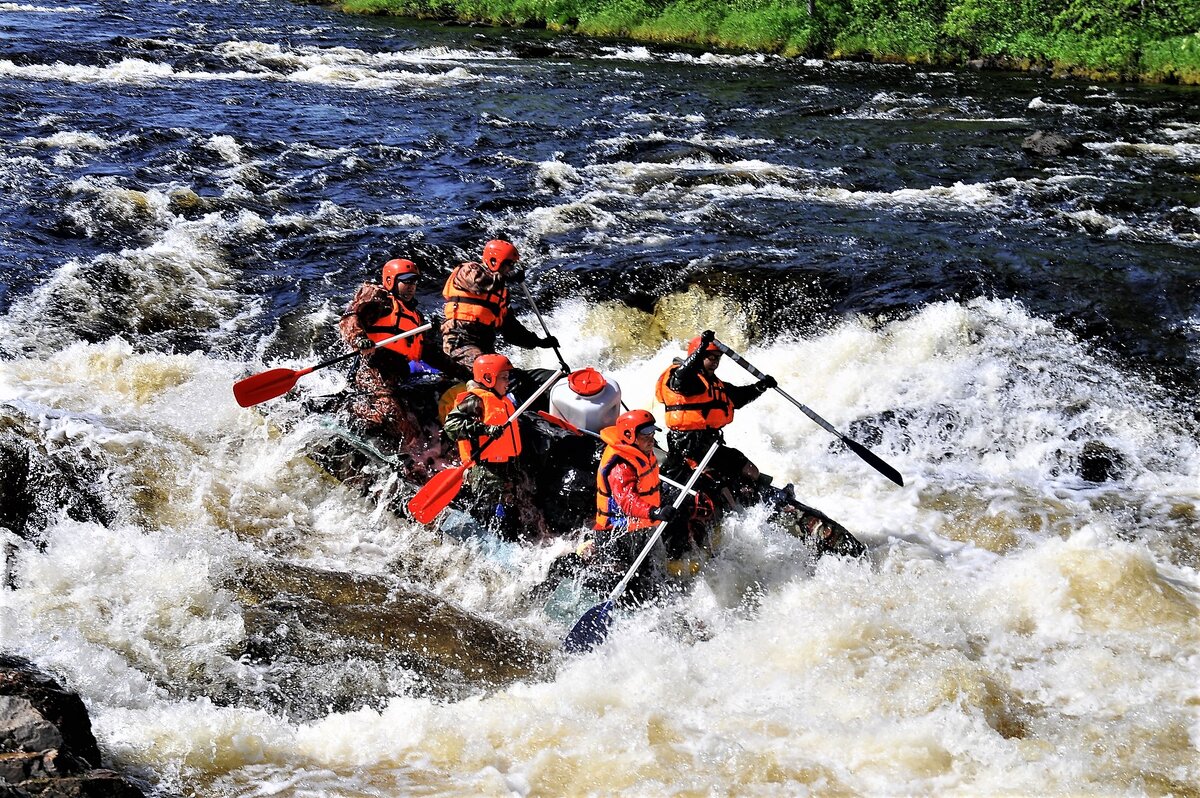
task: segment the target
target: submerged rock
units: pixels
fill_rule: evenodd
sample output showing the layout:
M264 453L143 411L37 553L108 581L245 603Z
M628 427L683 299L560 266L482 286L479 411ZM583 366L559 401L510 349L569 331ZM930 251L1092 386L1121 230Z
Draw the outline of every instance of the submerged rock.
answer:
M102 468L96 463L90 462L76 450L57 450L47 443L39 429L16 415L6 415L0 410L0 527L5 527L27 540L35 540L60 513L74 520L110 523L115 515L103 490L105 484L101 477Z
M1107 444L1094 440L1090 440L1085 443L1079 455L1079 473L1082 478L1090 482L1101 482L1110 481L1121 478L1126 468L1125 458L1120 452Z
M90 719L82 700L28 661L12 655L0 654L0 795L22 798L33 796L48 798L83 796L90 798L141 798L143 791L117 772L101 767L101 753L91 729Z
M1033 155L1043 157L1059 157L1064 155L1082 151L1083 147L1078 139L1054 133L1049 133L1039 130L1023 140L1022 149Z
M256 664L265 666L281 693L275 700L295 716L320 716L332 708L343 711L384 703L388 696L400 691L454 699L484 690L492 690L538 674L551 657L544 644L474 616L432 596L406 590L383 578L358 574L324 571L297 565L275 562L245 567L230 587L243 603L246 632L245 656Z

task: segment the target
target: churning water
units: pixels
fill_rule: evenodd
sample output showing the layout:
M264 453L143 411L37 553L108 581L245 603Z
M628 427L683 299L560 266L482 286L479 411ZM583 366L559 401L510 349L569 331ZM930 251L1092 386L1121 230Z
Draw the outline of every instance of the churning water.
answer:
M204 796L579 795L1197 795L1200 781L1200 420L1200 94L1191 89L1057 82L1044 77L722 55L353 18L298 4L106 1L0 4L0 452L5 459L3 646L54 671L87 702L103 749L171 794ZM346 375L327 369L256 412L235 406L231 383L270 366L301 367L340 351L334 329L341 306L387 257L419 256L433 272L421 292L431 309L447 269L501 231L520 245L546 320L573 364L593 363L621 382L629 406L650 406L654 380L689 337L709 327L841 430L852 430L907 478L894 487L774 394L740 410L730 437L766 471L851 529L870 549L864 560L819 559L756 510L728 520L718 555L682 594L620 621L605 646L581 658L554 653L566 626L527 598L556 551L519 548L495 559L390 514L379 496L331 479L307 455L322 423L303 398L339 391ZM1060 156L1032 156L1020 143L1037 129L1064 134L1078 145ZM518 354L524 364L554 365L541 351ZM728 361L726 380L749 381Z

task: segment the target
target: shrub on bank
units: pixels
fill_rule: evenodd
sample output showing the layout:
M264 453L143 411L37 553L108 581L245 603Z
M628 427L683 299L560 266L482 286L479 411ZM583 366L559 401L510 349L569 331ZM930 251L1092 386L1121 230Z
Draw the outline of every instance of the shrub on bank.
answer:
M1095 76L1200 83L1200 3L1195 0L339 0L346 11L524 26L537 25L589 35L785 54L948 64L980 59L1015 68L1042 65Z
M1200 84L1200 33L1187 36L1174 37L1163 41L1147 43L1142 51L1141 58L1142 73L1146 79L1159 81L1168 80L1191 84Z

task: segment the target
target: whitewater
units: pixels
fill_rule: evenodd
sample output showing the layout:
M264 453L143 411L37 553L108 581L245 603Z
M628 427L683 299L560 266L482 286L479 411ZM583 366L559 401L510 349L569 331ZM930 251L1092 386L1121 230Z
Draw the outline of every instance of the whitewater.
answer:
M1200 350L1195 169L1200 130L1193 93L1166 87L1091 87L1046 79L561 42L541 32L505 33L346 18L314 6L267 9L253 2L0 4L13 52L0 52L0 96L13 111L0 126L0 434L5 504L0 510L0 646L53 673L84 699L106 760L169 796L1197 795L1200 776L1200 426L1194 409ZM542 312L571 364L592 365L620 383L628 406L652 409L655 379L698 331L709 328L836 427L861 440L905 477L896 487L776 394L740 409L727 437L776 481L850 529L868 548L863 559L819 557L756 508L726 518L714 560L666 601L620 616L605 644L580 657L558 651L569 624L529 597L565 544L509 549L501 559L394 514L387 478L368 489L327 472L313 453L330 430L315 405L347 388L345 370L314 372L292 393L248 410L233 402L233 382L271 367L302 368L343 351L334 331L343 305L387 257L415 256L428 266L421 307L435 311L444 271L503 231L522 249ZM1083 146L1064 160L1036 164L1021 153L1020 138L1050 124L1068 124ZM518 366L555 368L552 352L510 352ZM719 374L737 385L753 379L727 357Z

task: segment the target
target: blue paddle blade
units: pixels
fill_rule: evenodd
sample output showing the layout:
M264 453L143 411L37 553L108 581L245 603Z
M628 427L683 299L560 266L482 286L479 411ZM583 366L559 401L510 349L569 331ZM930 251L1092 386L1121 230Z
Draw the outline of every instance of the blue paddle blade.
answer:
M588 651L603 642L607 635L611 622L610 613L616 603L610 599L589 609L578 621L564 640L563 649L570 653L580 653Z

